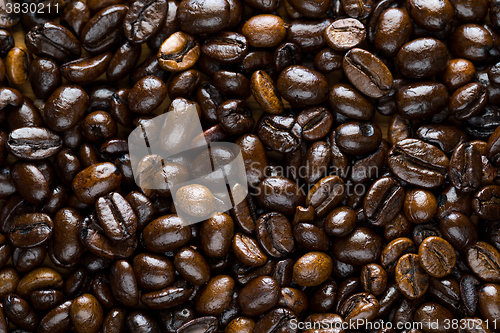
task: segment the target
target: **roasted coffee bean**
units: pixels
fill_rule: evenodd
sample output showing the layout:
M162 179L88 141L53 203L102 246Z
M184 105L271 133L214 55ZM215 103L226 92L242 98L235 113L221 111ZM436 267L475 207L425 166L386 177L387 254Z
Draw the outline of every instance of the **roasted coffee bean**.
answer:
M80 44L76 37L67 29L61 25L50 23L52 22L48 22L31 29L26 35L26 45L29 51L34 54L41 57L44 56L52 58L56 61L65 62L73 58L78 58L81 54L81 49Z
M398 181L391 177L383 177L374 182L366 194L363 204L365 215L372 224L376 226L384 226L396 217L402 206L404 201L404 190Z
M404 76L414 79L420 79L434 76L440 73L447 65L447 53L445 45L440 40L432 38L418 38L403 45L398 53L396 62L399 69Z
M271 257L278 258L291 254L294 249L293 231L290 223L284 215L276 212L273 212L262 215L256 222L256 234L258 242L264 251Z
M234 237L232 243L232 248L234 253L238 259L246 265L253 266L261 266L265 264L267 260L267 256L260 248L256 240L250 237L240 233L237 233Z
M192 34L209 33L214 33L224 28L229 21L230 9L229 2L225 0L217 0L216 2L212 3L210 7L205 6L197 0L186 0L181 2L177 11L177 19L182 30Z
M159 29L161 24L165 19L168 6L167 0L156 0L152 1L144 0L139 0L132 3L124 19L124 31L127 39L136 44L143 43L153 36Z
M335 51L328 47L320 51L316 55L313 62L314 69L324 74L330 73L331 72L342 68L342 64L343 56L342 52Z
M95 297L90 294L83 294L73 300L70 309L70 314L71 320L75 327L78 333L97 333L99 330L104 319L103 310L101 306Z
M92 53L100 53L108 51L120 43L123 37L123 29L122 27L123 21L129 9L127 5L117 4L104 8L91 18L85 25L81 33L81 42L84 49Z
M449 107L450 113L457 119L463 121L471 118L483 110L486 105L488 96L485 88L482 84L476 83L469 83L457 89L450 98Z
M217 110L217 115L220 124L222 128L227 134L232 135L240 135L248 132L254 127L255 123L254 119L251 117L252 113L243 100L239 99L233 100L228 100L222 103Z
M329 46L333 49L337 51L347 51L355 47L357 47L365 40L366 36L366 30L363 24L359 20L352 18L347 18L345 19L340 19L332 23L325 31L326 41Z
M139 295L136 278L132 267L129 263L124 260L118 260L112 265L110 273L110 284L113 294L117 300L119 302L125 306L129 307L133 307L137 305L139 301Z
M485 242L480 241L467 249L466 257L468 265L475 274L484 281L498 283L500 280L500 253L492 246Z
M43 58L39 57L32 62L30 66L30 81L33 91L37 97L47 100L52 93L61 85L61 76L58 65L54 60L47 58Z
M111 52L106 52L99 55L92 57L87 57L78 59L64 64L60 67L63 77L69 81L80 84L85 83L92 81L96 79L100 76L105 73L108 66L109 65L113 55Z
M14 246L22 248L28 248L38 246L42 244L46 244L52 235L53 227L53 221L48 215L41 213L27 213L19 216L12 223L8 236L10 243Z
M323 252L312 251L314 252L308 252L297 260L293 267L293 280L301 286L308 287L318 286L327 280L331 273L333 264L330 256Z
M340 309L340 314L344 319L345 321L350 323L351 326L355 322L354 328L361 327L357 322L359 320L363 321L365 320L370 321L375 318L379 309L379 304L376 298L372 295L368 293L358 293L351 296L345 300Z
M455 187L462 192L468 193L473 192L478 189L481 183L481 173L482 163L480 160L480 153L476 148L468 143L463 143L455 149L450 160L450 167L449 174L450 180Z
M479 290L477 291L478 296L477 298L478 304L478 308L483 318L487 320L495 320L498 318L497 314L499 291L498 284L485 284L481 286L482 287L477 286Z
M210 269L204 257L197 251L189 247L184 247L179 249L174 258L174 265L177 271L185 280L193 284L198 285L202 285L206 283L210 278Z
M363 288L366 292L373 295L378 296L384 291L387 285L387 274L385 270L381 266L377 264L369 264L362 267L360 280Z
M112 82L115 81L119 81L125 78L135 67L140 57L141 53L141 49L138 45L130 43L129 40L121 45L119 49L114 53L106 70L106 75L108 80Z
M327 98L328 90L328 83L324 75L320 73L300 65L295 65L286 68L285 70L281 72L276 83L279 94L290 103L295 106L307 106L319 104Z
M393 78L391 73L387 67L382 61L372 54L360 48L353 48L345 54L343 62L343 68L346 75L350 82L362 93L370 97L379 98L389 93L393 85Z
M376 233L372 229L364 227L357 227L349 234L337 240L333 244L332 250L335 257L342 262L358 265L364 265L375 261L380 257L382 249L382 237Z
M456 256L454 248L445 240L440 237L428 237L421 243L418 252L418 256L422 267L432 277L440 278L450 274L454 267L456 262Z
M72 301L67 301L55 307L42 318L38 327L38 331L42 333L47 333L51 332L60 333L70 329L73 325L71 321L70 312Z
M92 165L79 172L74 178L72 186L73 191L80 201L84 203L91 204L95 203L99 197L108 193L116 189L120 186L122 176L119 172L114 164L107 162Z
M201 332L210 333L214 333L218 332L218 321L216 317L212 316L205 316L190 320L185 323L177 329L178 333Z
M404 118L412 120L421 119L434 116L446 106L448 105L449 97L448 91L444 85L440 83L429 81L423 82L411 83L402 87L398 92L395 97L398 113Z
M253 96L262 108L267 112L273 114L280 114L284 112L284 107L275 85L272 79L266 72L261 70L258 70L253 73L251 78L250 85L251 91Z
M417 189L411 189L406 192L403 208L404 213L410 222L417 224L420 224L428 222L434 217L437 211L437 201L433 193L427 190Z
M256 128L256 133L265 145L271 149L281 153L286 153L294 151L298 149L302 142L301 137L302 130L300 126L292 116L264 115L258 122Z
M28 81L29 75L30 64L32 60L32 56L26 47L22 46L14 46L8 53L5 60L5 65L6 73L7 77L12 84L16 85L20 85L24 84Z
M6 316L16 327L30 331L36 331L40 321L39 317L29 303L15 294L8 294L5 299L4 303L4 311Z
M489 185L482 188L477 192L474 195L472 202L473 209L476 214L480 217L488 220L495 219L500 213L500 203L499 199L500 193L500 186L494 185Z
M340 125L336 130L336 143L341 151L348 154L357 155L364 155L373 151L381 144L382 136L380 129L376 124L369 122L357 122L353 121Z
M154 220L147 225L143 231L142 236L143 243L147 250L157 253L160 253L168 251L172 251L186 244L191 238L191 228L185 224L181 217L173 214L160 217ZM161 229L161 233L157 231Z
M426 292L429 286L429 276L420 264L419 255L409 253L402 256L398 261L395 271L395 278L399 289L404 295L406 297L410 299L417 299L423 296Z
M70 2L66 5L60 18L61 25L65 26L73 32L78 39L82 32L84 27L91 18L90 10L86 3L78 0Z
M335 111L349 118L366 121L371 119L373 117L375 110L372 102L352 86L347 84L337 84L331 88L329 95L329 101L334 111Z
M489 51L493 46L493 38L486 28L474 23L469 23L458 26L453 32L450 37L450 49L453 54L460 58L464 58L471 61L481 61L486 59L489 55Z
M278 285L275 280L267 276L259 277L251 281L243 288L241 290L238 296L238 302L241 308L243 315L250 316L255 316L263 314L275 307L278 303L280 294L280 290Z
M332 127L333 123L333 119L332 115L328 109L321 107L310 107L303 110L297 117L297 123L301 126L302 130L302 135L305 140L311 141L315 141L320 139L326 136L330 131Z
M356 212L348 207L337 207L330 212L326 217L324 227L326 233L333 236L340 237L348 235L351 231L355 228L357 220Z
M246 38L251 46L256 47L271 47L279 45L286 36L286 29L284 20L278 16L270 14L261 14L252 17L247 21L246 21L242 27L242 33Z
M323 217L339 204L345 194L345 185L343 180L337 176L327 176L318 181L310 190L306 198L306 205L313 207L318 217Z
M96 213L101 226L108 237L112 240L117 241L121 241L131 237L131 236L135 234L137 227L137 219L129 203L119 193L113 192L105 196L99 198L96 203Z
M190 35L181 31L174 33L164 41L159 50L157 56L159 65L164 69L170 71L182 71L191 68L196 62L200 56L201 50L198 42ZM227 0L220 0L225 2Z
M220 32L215 34L204 42L201 48L202 53L222 63L238 63L248 54L248 43L246 37L240 34L231 32Z
M449 165L449 160L443 152L435 147L420 140L416 139L405 139L394 146L389 155L388 160L389 167L394 174L403 180L411 184L428 188L433 188L443 184Z

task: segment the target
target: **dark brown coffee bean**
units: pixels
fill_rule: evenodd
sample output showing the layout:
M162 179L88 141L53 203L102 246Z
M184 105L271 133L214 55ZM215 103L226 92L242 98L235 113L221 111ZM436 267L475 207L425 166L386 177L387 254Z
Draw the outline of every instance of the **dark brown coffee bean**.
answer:
M238 296L238 302L241 308L243 315L250 316L255 316L263 314L275 307L279 301L280 291L279 287L275 280L267 276L259 277L251 281L241 290Z
M500 280L500 255L498 251L494 247L489 244L485 242L480 241L475 244L468 249L466 255L468 264L472 271L480 278L485 281L490 282L498 283Z
M498 319L497 311L498 309L498 300L500 293L498 286L498 284L489 283L481 286L481 287L477 286L479 290L477 291L478 297L478 308L480 313L482 317L488 321L492 320L495 321Z
M125 78L136 66L141 54L141 49L139 45L127 41L121 45L112 57L106 70L106 76L108 80L112 82L119 81Z
M92 57L88 57L82 58L63 64L60 68L62 74L64 78L71 82L81 84L89 82L94 80L106 72L106 70L112 58L113 54L110 52L106 52L99 55Z
M40 127L22 127L11 132L6 144L8 149L14 156L25 159L32 160L40 160L54 155L62 148L62 141L60 137L48 129Z
M333 253L337 259L343 262L359 265L364 265L376 261L380 256L382 249L382 238L371 229L364 227L356 227L350 234L339 239L333 243Z
M161 24L165 19L168 6L167 0L139 0L132 3L124 19L124 31L127 39L136 44L140 44L143 43L153 36L159 29Z
M471 61L482 61L489 57L489 51L493 46L493 39L490 33L483 27L474 23L468 23L458 26L453 32L450 37L450 50L459 58L464 58Z
M333 123L333 118L330 112L327 108L321 107L310 107L303 110L297 117L297 122L302 128L302 134L304 139L310 141L315 141L320 139L326 136L330 131L332 127Z
M185 280L196 285L202 285L206 283L210 278L210 270L208 264L203 256L197 251L189 247L184 247L179 249L174 258L174 265L177 271Z
M373 151L381 144L382 136L379 126L374 123L368 122L361 122L353 121L340 125L336 130L336 143L341 151L348 154L357 155L364 155Z
M338 237L342 237L347 235L355 228L357 220L356 212L348 207L337 207L330 212L327 216L325 220L324 228L326 233L330 235Z
M44 333L62 333L70 329L73 325L71 321L70 312L72 301L67 301L63 303L52 309L41 319L38 329L39 332Z
M52 235L53 227L53 221L48 215L41 213L26 213L16 218L12 223L8 236L10 243L14 246L22 248L28 248L37 246L42 244L46 244Z
M10 294L6 296L4 303L4 311L6 316L16 327L30 331L36 331L40 321L39 317L29 303L15 294Z
M218 321L216 317L212 316L205 316L194 319L188 321L178 328L177 332L180 333L200 332L209 333L214 333L218 332Z
M123 34L123 29L122 27L123 21L129 9L126 5L117 4L104 8L91 18L85 25L81 33L81 42L84 49L92 53L102 53L110 50L121 42Z
M347 84L341 84L341 83L333 86L330 91L329 96L329 101L334 111L335 111L349 118L366 121L371 119L373 117L375 110L372 102L352 86Z
M448 105L449 97L448 91L444 85L440 83L430 81L407 84L400 89L396 95L396 106L399 114L404 118L412 120L427 118L432 117Z
M337 176L327 176L318 181L310 190L306 198L306 205L313 207L318 217L324 216L327 214L340 203L345 194L345 185L342 179Z
M391 177L383 177L374 182L366 194L363 205L365 214L369 221L376 226L384 226L396 217L397 214L400 210L403 204L404 198L404 190L398 181Z
M215 34L204 42L201 48L202 53L220 62L229 64L241 62L248 52L248 43L246 37L237 33L224 31Z
M135 235L137 227L137 219L129 203L118 192L113 192L105 196L99 198L96 202L96 213L103 231L111 240L118 241L122 241Z
M163 216L154 220L146 226L142 233L142 237L145 248L149 251L157 253L160 253L168 251L172 251L186 244L191 238L191 228L183 223L185 222L177 215L172 214Z
M327 98L328 90L328 83L324 75L320 73L299 65L287 67L283 72L280 73L277 82L277 90L282 97L294 106L307 106L319 104Z
M292 228L290 223L286 217L283 214L274 212L276 213L268 213L261 216L256 222L256 234L258 242L264 251L271 257L278 258L288 255L294 250L294 245Z
M242 27L242 33L247 39L249 44L254 47L273 47L278 45L282 42L286 35L286 28L285 23L281 17L270 14L262 14L251 17L248 21L246 21Z
M481 218L489 220L494 219L500 214L500 203L498 198L500 195L500 186L496 185L489 185L482 188L477 192L474 195L472 202L473 208L475 213Z
M394 174L403 180L411 184L427 188L431 188L439 186L443 183L449 166L449 160L443 152L435 147L420 140L414 139L406 139L396 144L389 155L388 160L389 167Z
M372 54L360 48L353 48L344 55L343 66L344 72L351 83L362 93L370 97L379 98L389 93L393 85L393 78L391 73L387 67L382 61Z
M138 333L142 332L159 333L161 332L158 324L156 320L149 314L146 311L140 310L139 311L135 311L128 315L126 321L126 326L130 332L138 332Z
M376 21L374 21L374 30L370 29L371 22L377 17L373 14L368 27L368 35L370 40L374 45L376 49L380 51L385 55L390 57L394 57L405 43L409 41L412 31L411 18L405 10L398 8L387 8L381 12ZM373 38L370 38L370 31L374 31L371 34ZM398 31L398 34L394 34L394 31Z
M410 254L410 253L402 256L398 261L395 271L395 277L399 289L404 295L406 297L410 299L416 299L422 297L426 292L429 286L429 276L420 264L419 257L417 254Z
M210 7L203 6L203 3L198 0L186 0L181 2L177 11L177 18L182 30L194 34L202 34L214 33L224 28L227 24L229 22L230 8L228 1L224 0L218 0L212 3Z
M263 115L258 122L256 128L256 133L266 146L275 151L282 153L286 153L294 151L298 149L302 142L301 137L302 130L300 126L292 116Z
M47 100L52 93L61 85L61 76L58 65L54 60L47 58L42 58L38 57L32 62L30 66L30 81L33 91L37 97Z
M426 302L421 305L415 312L414 318L415 322L420 322L422 325L422 331L427 332L437 332L450 333L454 331L453 329L447 327L442 323L446 322L456 320L454 314L447 308L440 304L432 302ZM435 321L438 325L431 326L431 322L435 318L442 318L442 322L440 321Z
M362 327L357 322L358 320L365 321L363 320L370 321L375 318L379 309L379 304L376 298L372 295L368 293L356 293L345 300L340 309L339 314L343 317L345 321L350 323L350 325L354 324L354 328Z
M118 260L112 265L110 273L110 284L113 294L117 300L119 302L125 306L130 307L138 306L137 305L139 301L139 294L138 290L137 283L132 266L124 260Z
M290 22L287 32L287 40L299 46L303 52L314 52L323 49L326 45L325 31L328 26L333 23L333 19L328 18L317 20L310 20L300 19Z
M258 193L257 198L258 203L262 206L269 209L276 210L290 216L295 213L295 207L304 204L305 198L304 194L297 184L287 178L281 177L268 177L259 184L257 188Z
M419 38L409 42L402 46L397 55L397 65L403 75L409 78L415 79L419 79L433 76L441 72L447 64L447 54L445 45L440 40L432 38Z
M261 250L256 240L252 238L241 233L237 233L233 238L232 243L232 248L234 253L239 260L246 265L253 266L260 266L264 265L267 261L267 257L265 253Z
M77 38L79 38L82 32L84 27L91 18L90 10L86 3L78 0L77 1L73 1L67 4L64 9L60 19L61 24L69 29L74 33Z
M25 39L28 50L34 54L40 57L46 56L60 62L65 62L78 57L81 55L81 49L80 44L76 37L67 29L61 25L50 22L45 23L37 26L28 32Z
M116 189L120 186L122 176L118 171L115 165L108 162L92 165L81 171L74 178L72 186L73 191L80 201L84 203L91 204L95 203L99 197L108 193Z
M97 299L93 295L89 294L83 294L73 300L70 309L70 314L71 320L75 327L78 327L77 332L80 333L97 333L99 330L104 319L103 310Z

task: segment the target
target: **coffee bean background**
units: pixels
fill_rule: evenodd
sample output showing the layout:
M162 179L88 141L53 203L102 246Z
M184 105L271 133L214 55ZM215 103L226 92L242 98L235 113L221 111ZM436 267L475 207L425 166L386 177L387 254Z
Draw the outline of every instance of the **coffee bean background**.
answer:
M468 1L448 0L409 0L404 3L345 0L335 1L288 0L284 3L244 0L251 8L239 24L235 1L213 0L202 16L197 10L204 0L183 1L182 5L171 0L136 0L108 7L121 0L86 0L94 27L82 24L77 1L68 16L79 37L76 41L59 27L36 15L23 17L25 25L43 24L27 36L20 23L11 30L16 46L7 54L0 42L0 55L8 65L6 75L13 90L0 88L0 103L28 109L46 99L43 121L38 113L11 112L3 122L10 132L0 130L0 162L12 166L0 172L1 197L18 192L2 204L0 231L0 333L7 317L12 333L206 332L294 333L291 320L368 321L423 322L422 330L397 330L404 333L498 333L483 322L458 330L444 327L445 320L464 318L500 319L500 183L498 179L500 124L499 64L486 71L481 65L499 62L500 39L488 25L463 22L481 22L489 4L492 21L500 12L499 0L478 0L478 10L468 10ZM195 226L185 226L171 208L171 189L124 191L134 185L125 135L135 126L145 126L163 110L183 109L194 104L207 129L205 136L210 141L235 141L241 148L249 171L248 183L262 193L237 205L230 213L220 213ZM200 170L180 159L167 163L151 157L142 161L146 166L161 167L163 174L141 174L145 181L160 181L174 176L181 180ZM205 186L195 185L181 192L181 204L195 194L212 203L216 198ZM306 166L307 174L284 177L277 161L282 157L284 165ZM157 26L177 8L181 32ZM231 151L212 149L215 165L233 157ZM364 194L337 195L356 183L367 186ZM394 333L394 329L369 330L359 326L355 332ZM125 18L125 43L115 31ZM336 175L325 175L323 167L337 166ZM147 16L153 24L143 29L138 21ZM67 103L72 112L59 113L60 104ZM369 15L379 15L377 32ZM295 180L310 188L302 194ZM98 34L93 28L100 24L107 34ZM107 80L112 89L94 84ZM427 323L440 320L438 329ZM51 41L39 47L49 33ZM66 199L65 187L73 191ZM168 73L159 67L180 71ZM383 172L368 169L375 165Z

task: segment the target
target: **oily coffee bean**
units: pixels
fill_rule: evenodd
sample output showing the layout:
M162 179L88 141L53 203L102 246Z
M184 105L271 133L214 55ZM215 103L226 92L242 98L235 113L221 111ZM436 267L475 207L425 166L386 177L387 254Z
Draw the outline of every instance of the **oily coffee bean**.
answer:
M397 55L397 65L403 75L409 78L416 79L420 79L430 77L439 74L447 64L447 58L446 47L440 40L432 38L418 38L403 45Z
M345 185L343 180L337 176L327 176L318 181L310 190L306 198L306 204L313 207L317 216L322 217L329 213L334 208L338 205L344 196L345 192Z
M112 58L113 54L110 52L106 52L99 55L91 57L86 57L71 61L64 64L60 67L63 77L69 81L80 84L89 82L94 80L106 72L106 70Z
M138 44L145 42L155 34L159 29L161 24L165 19L168 6L167 0L139 0L132 3L124 19L123 23L125 35L131 42Z
M319 104L327 98L328 90L328 83L324 75L320 73L300 65L295 65L286 68L285 70L281 72L276 83L279 94L290 103L295 106L307 106Z
M387 94L393 86L393 78L391 73L387 67L382 61L372 54L360 48L353 48L345 54L343 62L343 68L346 75L350 82L362 93L370 97L379 98Z
M8 79L12 84L16 85L20 85L24 84L28 81L30 65L32 60L32 56L26 47L22 46L14 46L8 53L5 60L5 64L6 74Z
M310 141L314 141L322 138L326 136L330 130L333 124L333 118L330 112L326 108L320 107L310 107L303 110L297 117L297 123L301 126L302 130L302 135L304 139Z
M403 180L413 185L420 186L427 188L433 188L439 186L444 182L447 168L449 167L449 160L443 152L435 147L420 140L416 139L405 139L395 145L389 154L388 161L389 167L394 174Z
M498 283L500 280L500 255L496 248L485 242L479 241L468 249L466 255L467 261L469 266L474 273L480 278L485 281L490 282Z
M500 203L498 199L500 192L500 186L494 185L489 185L484 187L474 194L472 202L474 212L481 218L489 220L494 219L498 216L500 207Z
M363 205L365 214L369 221L376 226L384 226L394 219L402 207L404 199L404 190L398 181L391 177L383 177L374 182L366 194Z
M291 225L287 218L282 213L268 213L261 216L256 222L256 233L257 239L263 250L271 257L278 258L288 255L294 250L293 234Z
M250 88L253 96L262 108L267 112L273 114L280 114L284 112L284 107L275 85L272 79L266 72L261 70L257 70L252 75L250 83Z
M379 304L376 298L372 295L368 293L356 293L345 300L340 309L340 314L346 322L355 323L359 320L365 320L370 321L375 318L379 309ZM353 326L358 328L358 323Z
M334 256L339 260L346 263L351 263L357 265L364 265L375 261L380 257L382 249L382 237L376 233L372 229L364 227L357 227L349 234L339 239L334 243L332 248Z
M46 22L44 24L37 26L28 32L26 36L26 45L29 51L34 54L41 57L44 56L52 58L57 61L61 62L65 62L73 58L78 58L81 54L81 49L80 44L76 37L67 29L61 25Z
M275 151L282 153L286 153L294 151L298 149L302 142L301 138L302 129L293 116L264 115L258 122L256 126L256 133L258 136L267 147Z
M450 274L456 262L455 250L447 241L440 237L427 237L420 245L418 252L421 266L430 276L440 278Z
M11 132L6 144L8 149L13 155L24 159L33 160L40 160L54 155L62 148L62 140L58 135L46 128L40 127L22 127Z
M429 286L429 276L420 264L419 255L409 253L402 256L398 261L395 271L395 277L399 289L404 295L406 297L410 299L417 299L424 295Z
M320 285L327 280L331 273L333 264L330 256L323 252L312 251L314 252L308 252L297 260L293 267L293 280L301 286L311 287Z
M341 125L336 129L336 143L341 151L348 154L357 155L364 155L373 151L380 145L382 138L380 128L376 124L369 122L358 122L354 121L352 122L348 122Z
M108 51L121 42L123 34L123 21L129 9L127 5L117 4L104 8L91 18L85 25L81 33L81 39L82 47L89 52L94 53L100 53Z
M121 182L122 176L119 172L114 164L107 162L92 165L79 172L74 178L72 186L73 191L80 201L84 203L91 204L95 203L99 197L108 193L118 188Z
M404 118L412 120L421 119L434 116L446 106L448 105L449 99L449 95L445 86L441 83L430 81L425 81L423 82L411 83L404 86L397 92L395 100L398 113Z

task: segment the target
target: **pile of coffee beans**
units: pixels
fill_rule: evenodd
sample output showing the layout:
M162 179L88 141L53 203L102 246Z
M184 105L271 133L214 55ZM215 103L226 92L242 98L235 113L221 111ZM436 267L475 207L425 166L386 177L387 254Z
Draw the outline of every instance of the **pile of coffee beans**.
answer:
M0 284L0 332L29 333L295 333L491 333L500 332L500 56L500 0L20 0L5 0L0 7ZM195 158L151 156L142 161L161 166L160 172L140 176L145 183L136 183L127 137L134 128L152 126L157 115L196 108L207 142L233 142L241 151L217 148ZM208 160L219 167L242 154L249 191L244 200L191 226L176 212L173 188L152 189L138 184L178 181L200 176L199 161ZM193 198L216 205L218 200L202 185L183 189L181 204ZM182 146L182 130L165 142L164 128L157 128L147 140ZM180 129L194 123L187 116ZM24 43L13 36L25 35Z

